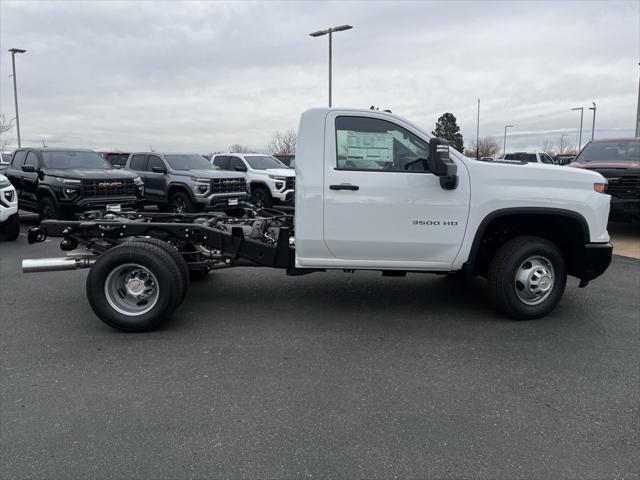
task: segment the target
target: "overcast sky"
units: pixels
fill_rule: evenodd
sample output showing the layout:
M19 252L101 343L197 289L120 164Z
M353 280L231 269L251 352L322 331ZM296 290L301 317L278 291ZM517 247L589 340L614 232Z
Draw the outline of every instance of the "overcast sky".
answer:
M348 107L380 106L409 119L431 131L439 115L447 111L456 115L467 145L475 138L477 98L481 99L480 136L496 136L501 145L504 125L512 124L507 150L534 148L567 132L575 142L580 115L569 108L585 105L583 139L590 139L592 114L585 108L597 102L596 136L631 136L634 132L640 68L640 1L434 2L170 2L117 1L33 2L0 1L0 111L8 118L15 117L9 48L23 48L29 51L16 57L21 126L23 145L47 145L129 150L136 149L207 152L224 150L236 142L262 151L275 130L297 129L300 113L308 108L327 105L327 37L312 38L307 33L334 25L351 24L355 29L334 35L334 105Z

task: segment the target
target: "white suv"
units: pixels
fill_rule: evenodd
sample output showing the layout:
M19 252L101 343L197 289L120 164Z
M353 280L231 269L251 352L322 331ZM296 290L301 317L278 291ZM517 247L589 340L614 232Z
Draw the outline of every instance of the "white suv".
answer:
M273 156L265 154L254 154L220 153L212 156L211 163L220 169L243 173L250 190L251 202L268 208L278 203L292 203L295 195L295 170L289 168Z
M0 174L0 240L15 240L19 234L20 226L18 212L18 203L15 189L10 182L5 176Z

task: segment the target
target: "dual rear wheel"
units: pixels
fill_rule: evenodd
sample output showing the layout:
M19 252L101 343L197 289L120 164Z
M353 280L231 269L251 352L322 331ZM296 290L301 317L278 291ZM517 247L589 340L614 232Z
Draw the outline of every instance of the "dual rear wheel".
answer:
M189 270L185 261L178 251L169 243L150 238L141 238L126 242L109 250L100 256L89 272L86 283L86 292L90 305L99 318L112 327L122 331L135 332L154 330L164 325L185 296L189 285Z

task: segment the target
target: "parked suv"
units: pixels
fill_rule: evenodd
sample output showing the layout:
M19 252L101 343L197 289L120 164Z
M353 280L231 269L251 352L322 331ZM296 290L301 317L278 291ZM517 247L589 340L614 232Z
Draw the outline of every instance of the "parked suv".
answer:
M222 170L242 172L249 187L252 203L266 207L270 207L277 203L293 203L295 195L295 170L289 168L273 156L264 154L248 154L224 153L214 155L211 160L214 165Z
M18 237L20 226L18 212L18 206L17 197L15 189L10 182L5 176L0 174L0 240L14 240Z
M622 138L618 139L600 139L589 142L582 150L570 166L596 171L604 176L608 181L607 192L611 197L611 203L610 218L614 220L623 220L640 219L640 138Z
M220 171L213 167L209 161L199 154L147 152L131 153L125 167L140 175L145 185L146 192L145 203L155 204L161 209L168 209L174 212L196 212L208 207L224 210L238 209L241 204L249 198L245 180L241 174Z
M555 164L555 163L551 156L543 152L528 153L526 152L516 152L512 153L508 153L504 156L504 160L516 160L525 162L530 163L538 163Z
M17 149L5 174L16 188L19 204L19 208L40 214L41 219L69 217L76 213L94 209L102 209L119 210L123 207L137 207L144 195L144 188L141 178L131 172L115 169L105 160L93 151L85 149L53 148L43 147Z

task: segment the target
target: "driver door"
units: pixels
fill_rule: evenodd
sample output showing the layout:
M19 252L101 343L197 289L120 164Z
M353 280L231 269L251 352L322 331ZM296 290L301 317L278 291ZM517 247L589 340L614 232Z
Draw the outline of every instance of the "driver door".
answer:
M328 249L336 259L342 259L344 265L366 265L367 260L377 265L401 268L446 268L451 265L462 243L468 214L470 195L468 173L462 164L452 155L458 166L459 184L455 190L445 190L440 186L439 178L428 171L426 161L429 151L429 139L420 135L409 125L401 125L398 118L386 116L377 118L369 115L341 115L335 111L327 116L326 132L331 132L327 137L325 146L324 221L324 241Z

